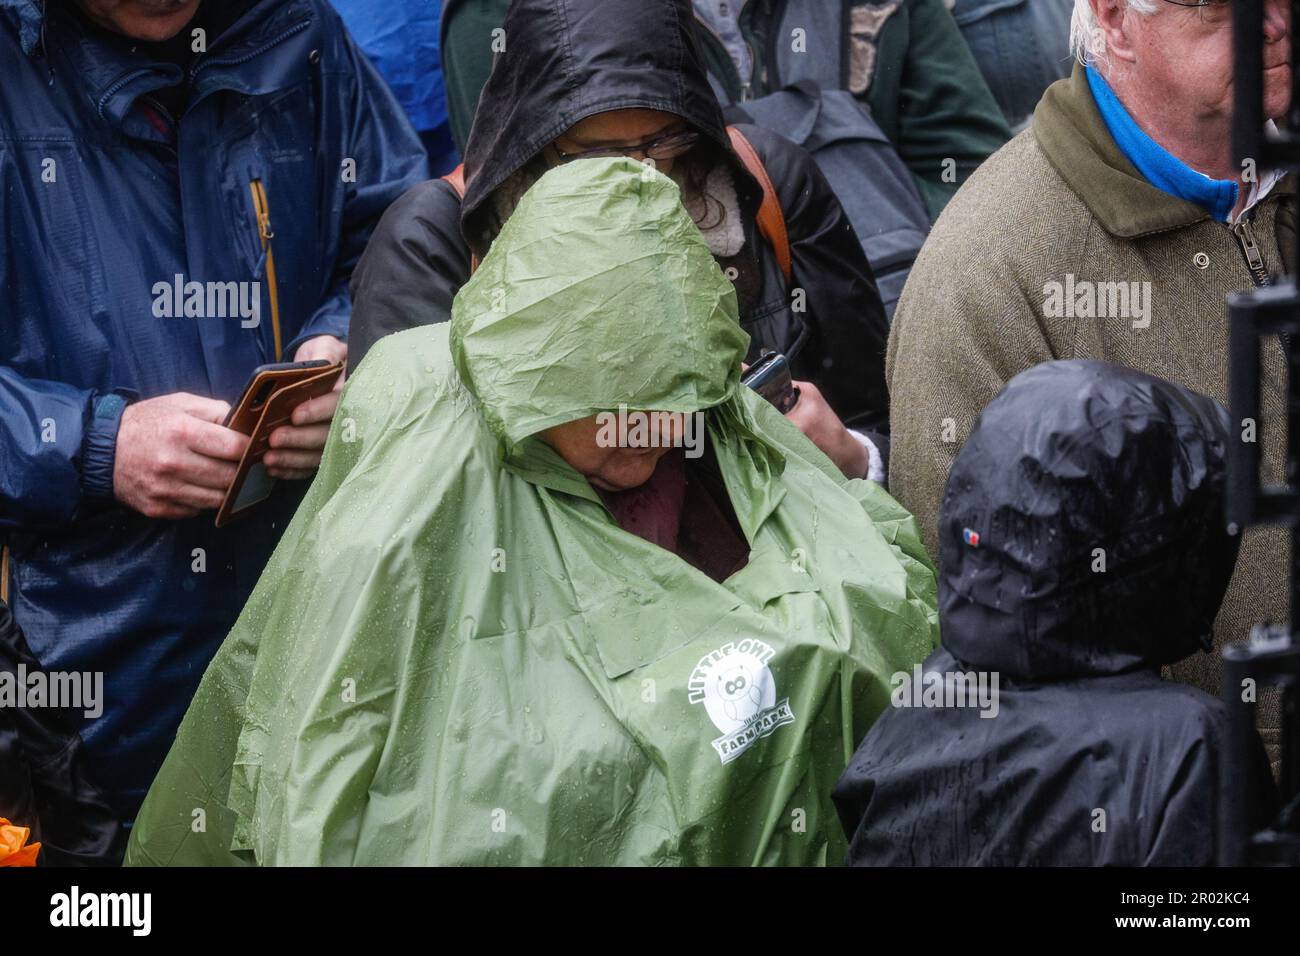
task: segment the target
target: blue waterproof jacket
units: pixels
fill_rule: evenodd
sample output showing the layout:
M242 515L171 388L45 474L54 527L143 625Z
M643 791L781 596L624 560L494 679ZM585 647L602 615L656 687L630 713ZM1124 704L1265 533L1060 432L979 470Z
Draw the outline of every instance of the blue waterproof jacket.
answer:
M415 128L422 133L434 130L449 122L440 58L439 29L441 0L332 0L358 45L375 65L405 109Z
M82 728L89 756L121 815L129 820L160 765L199 678L242 607L303 489L285 482L258 512L217 531L210 512L186 521L155 521L115 504L112 491L116 433L126 401L183 391L234 401L256 365L292 357L299 343L320 333L345 337L350 315L349 278L374 225L390 202L426 175L423 149L398 104L324 0L256 0L197 56L186 74L88 26L67 4L28 0L0 0L0 435L0 584L38 659L48 669L103 672L105 711ZM258 319L211 316L170 316L176 297L158 292L179 275L185 283L257 283ZM180 82L190 90L178 122L150 94Z

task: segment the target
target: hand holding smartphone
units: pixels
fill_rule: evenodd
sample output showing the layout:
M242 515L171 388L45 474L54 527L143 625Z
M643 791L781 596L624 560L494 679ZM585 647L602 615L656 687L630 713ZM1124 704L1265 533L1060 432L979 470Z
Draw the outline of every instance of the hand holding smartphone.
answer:
M235 477L217 514L215 521L217 528L244 514L271 494L276 482L267 472L262 460L269 447L270 434L277 428L289 423L294 409L301 403L330 392L343 370L343 365L320 359L312 361L268 364L255 369L239 400L232 408L225 422L226 427L249 436L249 442Z
M773 405L783 414L788 413L799 401L799 389L794 384L788 361L784 354L768 349L764 349L758 362L749 368L742 379L742 384L748 386Z

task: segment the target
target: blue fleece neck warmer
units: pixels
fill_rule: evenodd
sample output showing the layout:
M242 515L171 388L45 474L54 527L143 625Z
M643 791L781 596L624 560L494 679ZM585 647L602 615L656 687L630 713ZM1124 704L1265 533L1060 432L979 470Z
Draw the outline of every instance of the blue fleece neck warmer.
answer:
M1196 204L1207 211L1218 221L1227 222L1238 198L1238 183L1230 180L1215 180L1191 168L1161 146L1143 131L1130 115L1100 74L1088 65L1086 72L1091 91L1099 111L1119 149L1143 176L1154 186L1169 194Z

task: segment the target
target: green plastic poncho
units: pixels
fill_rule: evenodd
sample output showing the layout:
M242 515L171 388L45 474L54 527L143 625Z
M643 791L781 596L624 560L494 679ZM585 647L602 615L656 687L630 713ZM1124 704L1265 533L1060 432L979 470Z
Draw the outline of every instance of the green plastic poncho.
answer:
M550 171L525 195L455 305L452 323L392 335L373 350L344 391L318 475L239 620L208 670L134 827L127 859L132 864L814 864L841 862L846 845L830 794L859 740L888 701L890 676L923 660L937 643L934 578L912 518L875 483L848 480L785 418L738 382L747 338L738 325L735 296L667 177L626 159L581 160ZM669 552L620 529L590 486L536 432L623 404L631 408L706 413L708 434L751 556L746 566L720 584Z

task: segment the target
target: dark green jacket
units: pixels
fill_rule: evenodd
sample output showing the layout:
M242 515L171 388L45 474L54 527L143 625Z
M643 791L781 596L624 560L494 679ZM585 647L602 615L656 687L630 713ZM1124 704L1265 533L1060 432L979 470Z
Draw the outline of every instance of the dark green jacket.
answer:
M938 213L974 169L1010 138L1010 130L955 22L941 0L856 0L845 28L850 64L849 88L865 103L910 170L933 217ZM443 17L442 46L450 119L457 145L463 153L480 91L492 66L493 31L501 26L510 0L446 0ZM740 22L754 60L754 75L745 82L719 40L705 27L698 31L709 70L734 102L770 93L767 71L777 37L768 35L783 0L736 0L743 5Z

